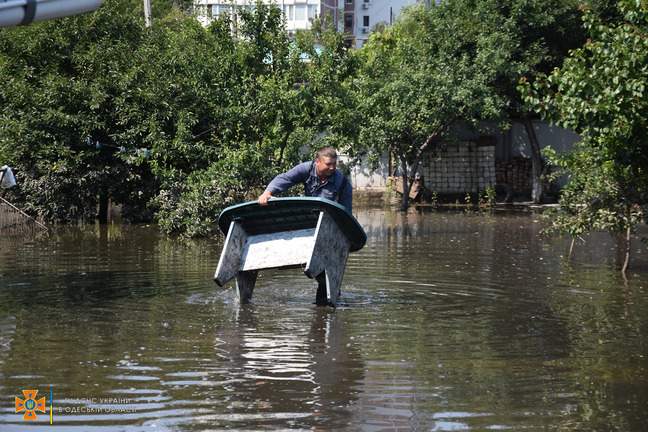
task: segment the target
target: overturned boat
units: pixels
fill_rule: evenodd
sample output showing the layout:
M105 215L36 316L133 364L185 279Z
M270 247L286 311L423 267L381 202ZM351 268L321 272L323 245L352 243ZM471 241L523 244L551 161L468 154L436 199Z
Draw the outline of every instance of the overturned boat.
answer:
M214 278L218 286L223 286L235 277L238 296L241 303L248 303L251 299L258 273L262 269L293 268L301 267L307 277L319 281L315 300L318 305L336 305L349 252L359 251L366 243L366 234L355 218L341 204L322 198L306 197L272 198L265 207L255 201L228 207L219 216L218 225L226 238Z

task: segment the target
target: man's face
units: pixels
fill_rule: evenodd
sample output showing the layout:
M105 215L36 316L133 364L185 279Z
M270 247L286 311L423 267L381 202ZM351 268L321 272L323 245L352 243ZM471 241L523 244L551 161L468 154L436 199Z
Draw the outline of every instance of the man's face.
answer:
M315 163L318 176L323 177L328 177L334 174L336 168L337 162L337 158L333 157L327 157L323 156L316 159Z

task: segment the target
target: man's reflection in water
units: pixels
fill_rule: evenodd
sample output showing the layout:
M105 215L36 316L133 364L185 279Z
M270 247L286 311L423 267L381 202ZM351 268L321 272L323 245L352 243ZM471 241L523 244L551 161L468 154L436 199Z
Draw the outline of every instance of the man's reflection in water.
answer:
M248 418L255 425L268 422L276 426L280 424L293 428L313 428L317 430L331 430L347 427L352 418L348 408L357 398L357 388L364 378L363 364L359 352L349 335L344 311L327 308L306 308L298 313L294 311L283 316L263 310L261 306L247 305L236 310L237 326L220 332L217 341L217 348L226 359L228 378L226 388L226 409L240 419Z
M315 380L319 385L314 411L321 422L317 423L316 430L331 430L340 429L348 426L352 419L351 405L357 400L364 377L364 364L362 360L360 351L350 335L350 322L345 319L351 311L335 310L328 308L316 308L314 314L311 326L310 337L314 363L312 369L315 375Z

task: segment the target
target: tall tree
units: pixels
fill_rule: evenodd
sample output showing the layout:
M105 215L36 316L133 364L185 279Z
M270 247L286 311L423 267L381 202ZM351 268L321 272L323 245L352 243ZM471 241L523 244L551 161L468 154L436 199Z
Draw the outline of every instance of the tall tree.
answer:
M259 3L252 10L238 9L235 20L223 15L206 28L169 1L154 1L154 24L145 29L141 2L133 0L107 0L96 13L0 31L0 155L15 168L22 187L15 197L33 212L49 220L67 221L96 216L98 205L103 211L109 198L123 205L133 219L150 218L152 210L164 231L198 235L211 234L219 209L253 195L275 174L297 160L303 147L350 135L344 131L355 124L341 114L349 106L348 89L342 84L353 69L340 35L320 27L312 34L299 35L297 42L289 40L279 8ZM167 15L156 15L155 6L167 5Z
M240 10L235 24L226 17L221 17L210 27L210 31L218 33L221 44L228 47L228 54L223 53L220 57L230 59L232 67L225 97L215 99L214 113L222 112L226 115L210 135L211 143L219 150L214 156L189 165L181 170L182 176L167 176L156 202L158 206L158 220L165 231L184 233L190 235L208 235L214 230L216 217L222 208L245 199L256 198L272 177L298 160L304 151L328 141L349 135L346 131L351 123L341 114L348 109L345 98L348 93L343 83L352 70L341 36L316 24L315 31L297 35L296 41L290 41L284 27L280 10L275 7L258 3L253 10ZM235 26L234 32L223 31ZM174 158L169 162L175 169Z
M16 168L21 181L20 200L31 210L47 219L63 221L95 217L98 204L104 218L108 197L123 205L127 215L134 219L151 218L149 200L158 194L159 185L182 180L192 171L205 168L218 157L223 141L229 139L231 119L237 114L228 108L238 99L238 69L229 28L224 24L207 31L192 17L173 9L148 29L144 28L140 1L135 9L131 0L107 0L96 13L36 24L25 28L6 29L0 32L0 75L3 79L0 89L2 127L0 131L0 150Z
M115 119L122 110L125 92L130 91L129 71L132 65L131 54L144 39L143 27L138 19L123 12L123 4L107 1L96 13L35 24L24 28L3 29L0 33L0 124L0 146L20 177L20 199L24 200L28 208L48 219L59 220L94 216L98 203L105 204L112 193L127 193L145 189L147 172L131 166L119 154L119 147L128 152L135 150L135 144L120 141L117 137L126 127Z
M543 200L545 165L541 152L541 145L535 132L534 121L540 117L525 105L517 88L520 77L524 76L530 82L539 74L546 74L561 65L570 50L580 47L585 41L585 33L582 28L580 4L580 0L486 0L474 3L468 0L465 6L494 11L489 14L482 14L492 18L491 27L507 33L512 43L508 46L511 50L507 64L497 81L497 85L506 101L506 114L508 122L520 122L524 127L529 145L531 160L532 202L539 203Z
M622 269L624 274L629 262L630 235L634 226L645 217L644 207L648 201L648 142L645 132L648 128L648 5L645 1L621 0L617 5L620 19L604 20L594 13L586 14L585 25L589 35L588 42L581 48L573 51L560 69L556 69L551 75L532 84L523 82L522 88L527 102L546 118L561 126L575 130L582 138L574 152L564 157L552 155L552 160L570 176L566 189L560 200L561 210L553 226L574 236L594 230L604 230L624 234L626 252Z
M411 185L424 155L435 149L456 123L463 122L476 125L480 120L498 118L504 105L504 100L495 89L495 82L509 59L511 39L506 33L484 27L487 20L459 2L450 1L427 9L417 6L407 9L393 26L373 35L361 51L363 65L356 83L360 108L364 118L360 127L360 145L355 150L378 154L388 152L393 155L399 166L403 183L402 209L408 209Z

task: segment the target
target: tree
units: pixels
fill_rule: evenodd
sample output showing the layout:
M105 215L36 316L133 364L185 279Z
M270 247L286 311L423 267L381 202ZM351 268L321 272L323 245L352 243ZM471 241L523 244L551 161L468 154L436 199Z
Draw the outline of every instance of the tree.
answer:
M532 202L539 203L543 200L545 164L541 154L540 143L535 132L533 121L538 116L524 104L517 88L520 77L524 76L530 82L539 74L546 74L561 65L570 50L580 47L585 42L585 34L581 25L581 13L578 0L486 0L471 7L493 11L483 15L493 18L490 26L508 34L511 42L508 46L510 50L509 59L501 75L497 81L497 86L506 101L506 113L509 122L518 121L523 124L530 146L532 173Z
M320 147L330 145L342 151L349 151L358 134L359 115L352 82L357 72L358 64L357 58L346 47L345 36L337 31L330 21L331 17L327 16L325 20L314 20L311 32L298 32L296 40L298 50L306 60L307 66L304 70L303 83L307 102L305 106L313 134L309 141L313 143L313 147Z
M291 104L299 92L293 88L295 71L300 64L291 50L279 8L258 3L253 11L239 10L235 23L227 16L219 17L203 34L210 44L200 49L197 57L191 53L181 62L189 69L193 69L192 62L208 65L203 76L195 78L188 86L194 89L199 81L204 85L204 93L210 96L201 109L204 115L196 116L196 109L188 112L190 122L185 127L185 138L159 142L167 147L155 152L152 160L154 171L161 181L161 190L154 201L157 212L156 217L164 232L186 234L191 236L210 235L216 227L216 218L223 207L252 197L265 181L286 163L285 153L294 154L284 149L290 142L291 127L286 112L294 109ZM163 85L173 85L174 74L169 75L167 66L160 69ZM177 53L167 52L169 67L177 62ZM184 105L171 103L171 107ZM182 50L182 44L177 44L178 49Z
M648 128L648 4L639 1L623 0L617 3L621 20L602 20L592 12L585 14L585 26L589 34L589 40L582 48L572 51L562 67L532 84L523 81L521 87L527 102L546 118L559 125L576 131L582 138L575 151L563 158L551 153L551 160L571 177L561 198L561 210L553 227L574 236L594 230L602 230L624 234L626 247L625 259L621 269L625 274L629 261L630 232L639 221L645 218L645 207L648 196L648 143L645 132Z
M105 204L110 195L137 193L146 189L150 179L145 168L129 163L130 155L136 148L135 143L122 142L117 138L124 130L124 124L115 119L123 108L121 95L132 89L127 72L131 66L131 54L144 38L143 28L137 19L121 12L123 4L116 2L106 2L96 13L35 24L25 28L5 29L0 32L0 124L0 148L15 168L21 181L17 199L25 204L30 211L50 220L64 220L95 216L98 203Z
M407 209L412 181L424 155L435 149L457 123L461 122L476 125L480 120L498 118L505 103L495 89L495 81L509 58L510 49L505 48L512 42L506 33L483 27L488 20L457 2L451 1L428 9L418 6L407 9L393 26L373 35L361 51L362 66L356 83L363 120L360 129L360 144L355 151L381 154L386 151L393 155L399 166L403 182L403 194L401 209Z
M226 94L214 100L213 115L215 125L206 145L218 148L217 152L180 168L176 163L187 149L178 149L179 155L167 159L165 171L176 175L160 174L164 181L156 202L158 207L157 218L164 231L193 235L209 235L216 227L216 217L225 206L257 197L270 179L296 162L306 152L330 140L340 143L339 138L349 136L346 131L350 124L341 113L347 112L346 89L342 83L352 70L341 36L315 22L315 31L298 34L295 42L289 40L279 8L258 3L252 11L240 10L235 24L224 17L216 21L208 31L218 34L219 46L228 48L215 57L228 58ZM228 31L233 23L236 27L233 33Z
M258 3L253 10L237 9L235 21L224 15L205 28L170 1L156 1L153 6L168 5L168 13L155 19L152 27L144 28L141 3L134 0L107 0L97 13L0 32L0 155L15 168L23 187L14 198L32 212L52 221L68 221L96 216L98 206L105 217L108 199L118 202L133 220L156 218L164 232L203 235L212 233L218 213L223 207L255 195L273 175L297 161L301 150L322 141L349 135L342 132L351 122L343 120L345 87L341 84L352 69L340 36L322 28L293 42L288 37L279 8Z

